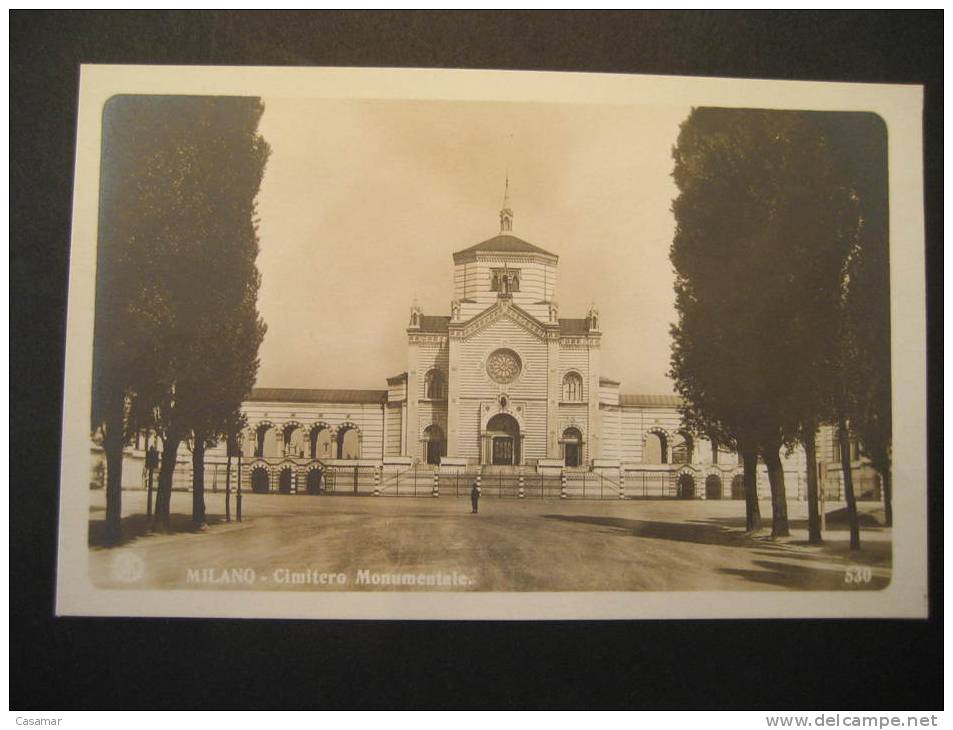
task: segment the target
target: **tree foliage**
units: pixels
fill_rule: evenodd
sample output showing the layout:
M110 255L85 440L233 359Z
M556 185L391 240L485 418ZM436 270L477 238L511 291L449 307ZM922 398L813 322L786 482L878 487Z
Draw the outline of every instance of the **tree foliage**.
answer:
M685 400L684 419L696 430L715 434L745 451L756 445L767 464L772 487L773 535L787 534L785 496L779 451L810 439L810 452L817 423L834 419L840 376L855 365L845 360L845 345L863 325L849 316L850 301L862 315L870 317L869 296L883 296L883 287L854 296L861 287L859 276L851 272L863 261L865 209L885 210L886 201L871 195L858 178L855 145L843 144L858 129L854 115L759 110L702 108L693 110L682 126L674 153L674 177L680 193L673 205L677 228L670 255L676 272L675 293L679 322L673 326L672 377ZM889 368L880 363L870 368L889 384ZM851 412L854 416L863 397L852 401Z
M105 354L96 365L103 393L113 392L121 381L128 405L127 427L149 420L163 438L163 455L155 515L160 526L168 524L172 476L179 444L189 436L200 454L221 436L253 384L258 366L257 352L266 329L256 310L260 277L255 264L258 245L255 201L269 151L257 128L264 107L257 98L121 96L109 100L104 116L103 212L101 217L100 268L108 271L97 283L108 313L120 311L123 317L104 317L100 328L100 304L97 300L97 350ZM198 522L204 521L204 504L196 503ZM201 490L201 469L195 474Z
M860 442L861 450L881 476L887 525L892 524L891 485L891 457L892 441L889 242L889 215L887 173L887 131L882 119L874 114L852 114L838 124L829 124L828 132L839 154L839 161L849 178L856 197L859 213L855 247L845 266L842 296L841 356L845 385L840 408Z

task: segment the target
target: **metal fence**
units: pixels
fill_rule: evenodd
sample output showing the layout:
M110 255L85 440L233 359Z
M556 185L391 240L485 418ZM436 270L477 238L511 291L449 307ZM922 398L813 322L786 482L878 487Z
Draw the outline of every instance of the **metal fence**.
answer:
M543 499L552 498L598 500L637 499L743 499L738 473L723 472L710 484L711 474L681 470L635 469L605 472L581 469L568 469L554 473L541 473L531 466L521 469L475 465L445 468L426 464L417 464L392 471L379 466L330 464L305 460L295 464L248 460L242 467L242 492L256 492L253 473L257 468L265 471L268 480L259 480L259 491L328 495L441 496L468 497L473 483L479 482L482 496L506 499ZM855 474L853 481L857 500L874 501L882 499L882 486L878 474ZM206 492L224 491L226 482L226 462L206 461L204 480ZM806 477L795 470L784 473L788 499L806 501ZM842 475L830 471L820 483L827 501L844 500ZM189 491L193 486L191 462L177 462L173 475L173 491ZM91 474L90 483L97 487L105 483L105 463L99 461ZM767 474L758 471L758 494L761 499L771 498ZM238 469L237 460L231 460L231 490L237 490ZM148 471L142 468L141 484L145 489ZM157 488L159 474L155 472L153 485ZM313 479L315 470L322 476L320 480Z
M350 495L369 494L373 493L378 484L379 471L377 467L371 466L335 466L327 466L324 471L325 481L325 492L329 494Z
M880 501L882 497L882 487L879 475L860 475L854 474L852 479L855 497L859 501ZM821 482L825 500L840 501L844 500L843 476L839 474L835 478L829 475Z
M627 498L679 498L678 475L670 471L653 471L629 470L625 473L625 494Z
M193 488L192 462L182 461L176 463L172 477L172 491L189 491ZM205 477L205 489L216 491L221 481L221 489L224 490L225 470L225 465L206 464L204 469ZM142 488L146 490L148 481L148 470L143 466L141 472ZM153 476L153 488L158 488L159 470L155 469ZM233 468L233 478L235 478L235 469Z
M433 495L435 469L432 465L416 464L408 468L391 472L382 471L380 478L380 485L377 493L382 496L429 496Z
M443 496L468 497L474 482L480 484L481 496L505 499L619 499L623 489L618 480L591 471L565 472L561 474L540 474L530 467L522 472L512 469L475 466L448 469L444 471L429 465L417 465L401 471L382 474L379 493L383 496Z

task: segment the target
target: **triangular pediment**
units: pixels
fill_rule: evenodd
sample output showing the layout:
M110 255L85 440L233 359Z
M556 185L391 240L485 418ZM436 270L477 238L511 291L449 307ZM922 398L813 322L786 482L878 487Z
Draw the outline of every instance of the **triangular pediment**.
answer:
M474 336L487 329L502 319L508 319L538 338L543 341L549 336L558 335L558 325L548 325L542 322L508 299L499 299L495 304L465 322L459 323L451 322L449 328L451 336L466 339Z

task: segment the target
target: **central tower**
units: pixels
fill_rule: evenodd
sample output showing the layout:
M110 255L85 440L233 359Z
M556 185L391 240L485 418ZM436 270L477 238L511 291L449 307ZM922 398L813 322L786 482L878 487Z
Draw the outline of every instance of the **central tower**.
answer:
M596 431L589 404L598 405L598 349L600 337L595 318L561 320L555 298L558 256L513 234L514 217L507 178L497 235L454 253L454 294L449 317L427 315L417 307L412 308L408 331L408 455L433 462L437 453L442 465L482 464L528 466L564 458L562 437L568 428L575 435L573 459L582 459L584 445ZM572 383L563 394L564 383ZM434 446L434 439L446 439Z

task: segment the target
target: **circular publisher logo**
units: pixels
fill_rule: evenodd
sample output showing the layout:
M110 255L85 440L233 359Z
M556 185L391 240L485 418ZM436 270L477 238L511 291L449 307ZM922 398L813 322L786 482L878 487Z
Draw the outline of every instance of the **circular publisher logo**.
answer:
M112 561L112 574L114 579L123 582L131 583L141 580L144 574L145 566L142 558L135 554L126 552L115 554Z

